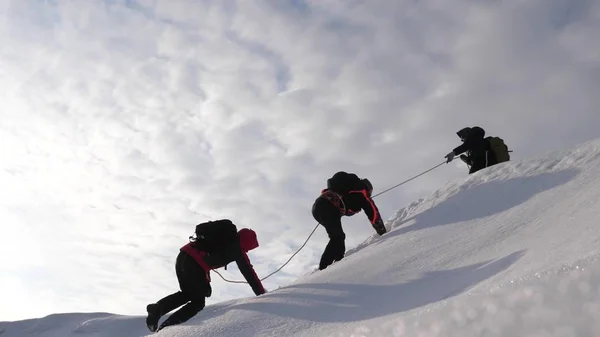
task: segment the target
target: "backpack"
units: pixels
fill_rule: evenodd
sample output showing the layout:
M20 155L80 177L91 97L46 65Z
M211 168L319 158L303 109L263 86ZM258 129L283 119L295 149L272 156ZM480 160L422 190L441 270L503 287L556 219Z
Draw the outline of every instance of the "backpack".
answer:
M360 179L356 174L340 171L333 176L327 180L327 189L333 191L341 196L345 196L347 194L351 191L356 190L367 189L368 191L372 191L372 186L370 182L366 179Z
M195 242L195 246L199 249L207 252L208 253L219 251L238 239L237 230L236 226L228 219L222 219L220 220L203 222L197 225L195 229L195 238L190 236L190 241Z
M485 139L489 142L490 148L494 153L498 163L505 162L510 160L510 156L508 148L503 139L499 137L488 137Z

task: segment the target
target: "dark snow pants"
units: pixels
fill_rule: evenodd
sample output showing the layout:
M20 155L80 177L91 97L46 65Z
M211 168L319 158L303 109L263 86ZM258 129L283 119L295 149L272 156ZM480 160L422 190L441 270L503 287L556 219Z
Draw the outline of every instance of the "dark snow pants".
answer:
M469 167L469 174L472 174L478 171L483 169L497 164L498 163L496 159L494 154L489 151L480 152L474 153L470 156L466 156L462 155L460 157Z
M319 266L319 270L322 270L326 268L334 262L343 259L345 252L345 234L342 227L341 220L340 210L324 198L318 198L313 205L312 210L312 214L315 220L324 227L330 239L322 255Z
M157 302L158 315L162 316L183 305L179 310L174 313L161 325L160 329L165 327L182 323L187 321L193 317L205 307L205 297L210 296L211 288L207 280L205 270L190 256L184 252L180 252L176 260L176 273L179 284L181 290L165 297Z

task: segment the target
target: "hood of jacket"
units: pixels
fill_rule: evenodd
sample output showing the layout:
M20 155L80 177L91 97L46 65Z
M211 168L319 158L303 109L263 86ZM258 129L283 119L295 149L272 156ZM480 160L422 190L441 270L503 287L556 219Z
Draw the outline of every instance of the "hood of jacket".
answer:
M475 127L466 127L460 130L456 133L460 139L461 138L464 142L467 139L483 139L485 136L485 130L482 128L478 126L473 126Z
M260 246L258 242L256 233L252 230L247 228L242 228L238 233L240 241L240 246L244 252L247 252L256 248Z

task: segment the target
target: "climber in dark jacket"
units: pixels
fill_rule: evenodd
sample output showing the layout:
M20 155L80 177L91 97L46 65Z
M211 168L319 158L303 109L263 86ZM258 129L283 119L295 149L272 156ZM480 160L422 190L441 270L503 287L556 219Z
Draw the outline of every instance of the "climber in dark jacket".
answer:
M485 138L485 132L481 127L476 126L472 127L466 127L457 132L457 134L463 143L448 154L446 155L447 163L451 162L455 156L466 152L466 155L461 155L460 158L470 167L469 174L474 173L484 168L494 165L498 163L494 153L491 149L489 143Z
M149 329L154 332L160 330L165 327L182 323L193 317L205 307L205 297L210 297L212 292L210 284L210 270L217 269L235 261L240 271L257 296L266 293L261 281L256 274L246 252L259 247L255 231L243 227L238 233L238 240L216 253L208 254L202 250L202 245L191 242L181 247L177 257L175 269L179 285L180 291L167 296L155 303L147 306L148 315L146 319L146 323ZM157 328L159 319L166 314L183 305L180 309L174 313Z
M372 226L380 236L387 232L378 209L375 204L371 196L373 188L368 179L361 179L355 174L340 171L327 180L327 188L322 191L321 195L317 198L312 207L312 214L315 220L325 228L330 239L322 255L319 266L319 270L325 269L335 261L341 260L345 254L345 234L342 227L341 220L341 216L351 216L363 210L367 216Z

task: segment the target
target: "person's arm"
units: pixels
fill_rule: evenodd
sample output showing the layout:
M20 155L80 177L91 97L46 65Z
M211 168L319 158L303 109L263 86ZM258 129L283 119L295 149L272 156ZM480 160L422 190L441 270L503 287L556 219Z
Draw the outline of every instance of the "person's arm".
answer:
M459 155L467 151L469 147L467 142L465 141L464 143L455 148L454 148L452 152L453 152L455 156L458 155Z
M354 194L358 194L358 198L360 201L361 209L364 211L372 225L382 222L381 217L379 211L372 198L368 196L367 191L363 189L358 191L351 191L350 193Z
M447 163L451 162L455 156L459 155L467 151L473 147L473 143L474 141L472 137L467 137L463 143L454 149L444 157L447 159Z
M253 267L247 254L240 250L240 253L236 259L237 266L240 271L257 296L266 293L261 281L257 275Z

